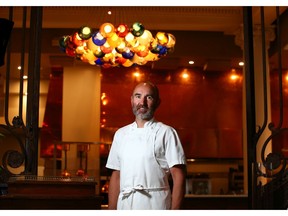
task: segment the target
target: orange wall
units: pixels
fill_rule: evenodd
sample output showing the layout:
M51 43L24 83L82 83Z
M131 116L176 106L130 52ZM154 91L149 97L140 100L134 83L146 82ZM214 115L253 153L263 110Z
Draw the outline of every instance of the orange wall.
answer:
M207 73L194 69L189 69L185 72L189 75L189 79L184 80L180 77L184 70L170 71L144 71L141 80L150 80L158 85L162 101L160 106L156 113L156 119L172 126L178 131L186 152L187 158L204 157L226 157L231 158L238 157L242 157L242 84L241 73L238 72L240 79L232 81L229 77L231 72L211 72ZM102 106L102 110L106 110L106 116L101 117L106 119L105 126L115 128L120 127L133 121L134 117L131 110L130 99L131 93L138 80L132 77L132 69L121 71L122 69L102 70L102 75L101 92L105 92L109 101L106 106ZM224 151L228 147L232 152L230 154ZM235 148L229 148L232 141Z

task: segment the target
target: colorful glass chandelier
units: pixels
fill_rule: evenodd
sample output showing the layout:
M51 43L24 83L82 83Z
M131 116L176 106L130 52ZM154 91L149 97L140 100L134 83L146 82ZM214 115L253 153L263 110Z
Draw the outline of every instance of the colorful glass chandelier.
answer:
M106 68L120 66L129 67L135 65L145 65L147 62L156 61L168 54L173 52L176 41L175 37L172 34L158 31L154 39L152 33L148 30L139 22L135 22L130 28L125 24L121 24L115 27L110 23L105 23L100 26L99 30L93 32L91 28L86 26L82 27L72 35L64 36L60 38L59 43L61 50L67 54L67 55L88 63L92 65L97 65Z

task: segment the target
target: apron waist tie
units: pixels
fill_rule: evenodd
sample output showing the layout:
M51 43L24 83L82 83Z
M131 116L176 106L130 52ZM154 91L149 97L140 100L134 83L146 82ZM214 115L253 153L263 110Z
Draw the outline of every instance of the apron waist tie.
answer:
M123 197L127 197L131 195L133 193L139 191L139 192L142 191L146 192L155 191L167 190L168 188L167 186L154 188L144 188L143 185L139 184L136 186L132 187L123 189L121 192L122 192Z

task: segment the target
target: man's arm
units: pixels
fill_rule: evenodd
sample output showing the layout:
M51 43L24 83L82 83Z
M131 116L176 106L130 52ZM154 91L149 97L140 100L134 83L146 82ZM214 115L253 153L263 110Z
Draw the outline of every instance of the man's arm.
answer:
M116 210L117 208L117 202L120 190L120 171L114 170L112 173L110 180L108 192L108 209L111 210Z
M186 166L184 165L177 165L171 168L170 169L171 174L173 181L172 202L172 206L171 209L173 210L180 209L181 207L181 205L185 195L185 191L186 181L185 183L186 175Z

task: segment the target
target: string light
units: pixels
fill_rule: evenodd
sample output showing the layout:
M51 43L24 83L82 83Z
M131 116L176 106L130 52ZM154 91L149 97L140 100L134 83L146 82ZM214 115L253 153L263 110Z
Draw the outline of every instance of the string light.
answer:
M144 26L139 22L135 22L130 28L125 24L121 24L116 27L110 23L105 23L100 26L99 30L93 32L91 28L86 26L82 27L78 31L71 35L61 37L59 43L61 50L67 54L67 55L88 63L92 65L96 65L107 68L111 67L120 66L129 67L135 65L143 65L151 61L156 61L174 51L176 40L172 34L163 32L158 32L154 39L150 30L146 30Z

